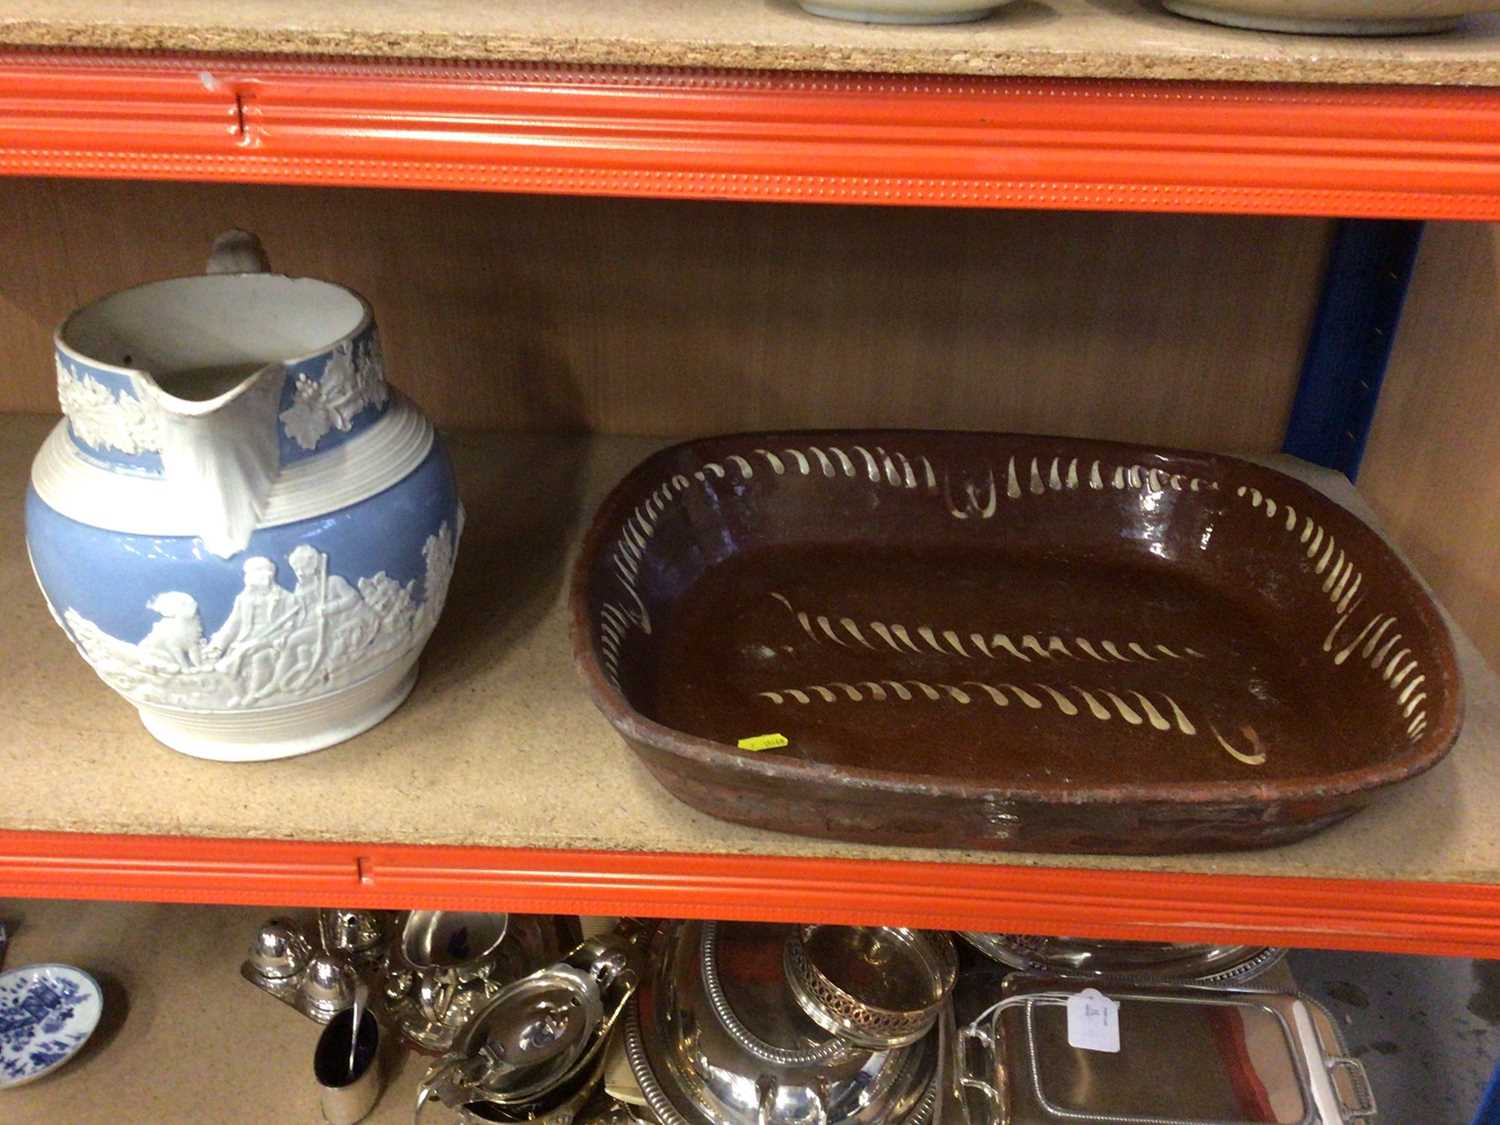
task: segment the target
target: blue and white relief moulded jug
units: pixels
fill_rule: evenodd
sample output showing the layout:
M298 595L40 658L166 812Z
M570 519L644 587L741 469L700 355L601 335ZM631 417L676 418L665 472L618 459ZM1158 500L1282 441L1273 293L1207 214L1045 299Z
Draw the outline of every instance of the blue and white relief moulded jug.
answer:
M59 397L64 416L35 458L27 503L27 541L33 568L54 617L101 679L136 707L146 728L168 747L199 757L224 761L266 760L317 750L361 733L398 708L415 683L418 656L442 611L464 521L450 461L429 420L387 384L371 308L359 295L333 283L271 274L254 236L232 231L216 243L208 274L146 284L105 297L69 315L54 338Z

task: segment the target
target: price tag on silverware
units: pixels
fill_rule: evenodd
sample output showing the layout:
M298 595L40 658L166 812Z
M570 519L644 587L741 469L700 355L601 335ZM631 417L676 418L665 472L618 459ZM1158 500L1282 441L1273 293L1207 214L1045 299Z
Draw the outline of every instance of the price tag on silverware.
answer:
M1118 1054L1120 1049L1119 1002L1111 999L1095 989L1089 988L1070 997L1066 1002L1067 1016L1067 1038L1069 1046L1080 1049Z

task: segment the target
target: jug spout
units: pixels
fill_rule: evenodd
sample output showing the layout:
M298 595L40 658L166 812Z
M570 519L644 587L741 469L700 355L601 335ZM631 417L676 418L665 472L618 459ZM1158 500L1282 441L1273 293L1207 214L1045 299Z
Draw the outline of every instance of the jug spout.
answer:
M279 360L256 368L199 370L158 378L144 372L140 382L158 415L163 473L173 501L191 520L207 551L226 559L246 549L261 517L280 466L278 414L286 372Z
M194 548L227 559L247 549L272 500L273 483L282 468L339 446L380 417L389 401L370 307L356 293L329 283L268 273L265 251L253 234L235 229L217 238L206 275L153 282L101 298L67 317L56 335L59 393L72 437L85 454L122 471L163 475L163 487L152 490L152 503L172 507L175 527L185 524L202 543Z

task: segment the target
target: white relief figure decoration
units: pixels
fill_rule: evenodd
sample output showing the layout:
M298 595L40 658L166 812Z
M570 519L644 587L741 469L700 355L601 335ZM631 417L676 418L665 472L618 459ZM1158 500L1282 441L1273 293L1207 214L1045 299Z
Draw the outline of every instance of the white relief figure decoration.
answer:
M378 341L372 336L365 346L357 349L351 340L337 346L318 381L300 373L295 384L293 404L279 415L287 434L303 449L311 451L332 430L348 432L357 416L368 407L385 405L389 397Z
M148 608L160 615L139 647L142 653L154 658L163 667L172 671L201 668L204 650L201 644L203 628L196 599L181 591L171 591L156 596L148 604Z
M243 564L243 588L235 598L228 618L206 643L206 653L216 668L244 686L240 704L259 702L273 686L282 656L279 642L302 617L302 606L291 593L275 582L277 566L272 559L255 555Z
M205 710L276 706L310 699L363 680L424 643L441 613L462 528L461 508L457 534L445 523L425 541L422 601L417 601L416 578L402 585L381 571L354 584L328 571L328 556L307 544L297 546L285 559L295 584L290 590L276 581L279 564L266 556L252 556L242 565L243 584L224 623L206 637L197 600L182 590L154 595L147 607L159 615L144 640L135 645L108 634L71 608L63 614L66 625L86 659L109 685L135 702Z
M58 357L56 363L59 402L74 434L84 443L99 449L113 449L129 455L159 451L162 443L158 418L150 406L123 390L112 392L103 384L86 373L81 373Z
M392 619L412 612L412 600L410 586L403 586L381 571L373 577L359 579L357 583L359 593L365 605L379 618Z
M327 556L304 544L294 549L287 558L297 582L290 596L299 607L297 623L286 637L282 664L277 668L284 683L317 693L337 670L358 654L389 651L408 642L413 615L404 614L381 618L343 578L328 573ZM380 635L383 619L390 626L384 638Z

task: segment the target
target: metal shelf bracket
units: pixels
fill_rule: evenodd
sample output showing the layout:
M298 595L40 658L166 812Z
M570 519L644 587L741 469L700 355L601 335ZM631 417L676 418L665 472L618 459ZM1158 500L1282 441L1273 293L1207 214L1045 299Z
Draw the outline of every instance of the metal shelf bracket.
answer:
M1422 222L1395 220L1344 220L1339 225L1332 244L1325 280L1283 446L1285 452L1356 477L1373 420L1382 383L1415 262L1423 226Z

